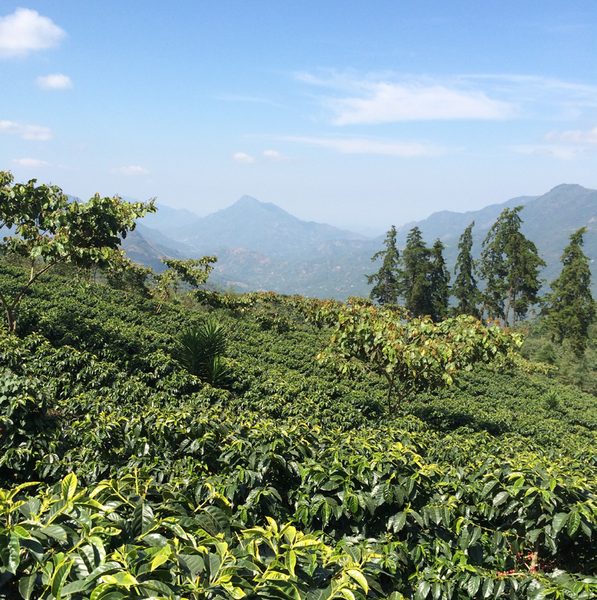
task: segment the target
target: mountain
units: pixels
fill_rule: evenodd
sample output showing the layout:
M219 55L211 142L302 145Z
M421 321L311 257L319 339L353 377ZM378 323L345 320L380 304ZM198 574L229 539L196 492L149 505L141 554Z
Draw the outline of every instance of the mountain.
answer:
M159 256L188 257L216 254L219 259L209 280L223 286L232 286L240 291L269 290L282 293L343 299L350 295L368 296L370 289L363 275L375 272L380 266L371 262L372 255L383 248L384 235L370 240L361 235L324 224L302 221L272 203L263 203L248 196L244 196L233 205L205 217L199 217L188 211L169 210L164 225L152 214L152 227L147 227L147 217L140 222L134 236L128 236L123 245L130 257L156 269L160 269ZM448 267L452 272L457 258L459 237L471 222L475 221L473 254L478 257L488 231L504 209L522 205L522 232L537 245L539 252L548 265L541 275L548 282L556 278L561 268L559 260L570 234L583 226L589 227L585 242L585 253L590 257L597 257L597 191L572 184L562 184L540 197L523 196L469 212L439 211L422 220L398 227L397 243L400 250L404 247L408 233L414 226L419 226L428 247L439 237L446 245L445 256ZM597 273L594 274L594 292L597 297ZM148 242L144 246L139 238Z
M291 260L323 242L339 239L366 240L364 236L319 223L302 221L272 203L263 203L249 196L243 196L233 205L202 218L197 219L181 227L160 227L161 231L167 236L176 240L198 254L211 254L223 248L243 248L262 253L274 259Z
M198 215L186 209L175 209L156 202L157 213L149 213L143 218L142 222L144 226L156 229L164 230L169 229L175 229L179 227L183 227L191 223L200 219ZM136 201L125 197L124 200Z

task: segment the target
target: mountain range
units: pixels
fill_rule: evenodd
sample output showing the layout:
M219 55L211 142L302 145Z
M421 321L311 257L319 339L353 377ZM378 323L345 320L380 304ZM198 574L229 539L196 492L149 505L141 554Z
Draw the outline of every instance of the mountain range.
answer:
M300 220L274 204L261 202L249 196L244 196L232 205L202 218L191 212L158 205L158 213L146 216L124 241L123 246L131 259L157 270L162 268L160 257L189 258L215 254L219 259L209 280L221 286L234 288L239 291L268 290L280 293L343 299L350 295L368 296L370 288L363 275L374 273L380 266L370 261L374 253L384 248L384 235L372 238L324 224ZM562 184L541 196L522 196L475 211L464 212L442 211L434 213L426 219L397 227L397 242L399 249L404 247L408 233L415 225L419 227L429 247L438 237L445 245L445 261L452 272L457 258L459 237L467 226L475 221L473 253L478 256L488 231L503 209L523 205L521 231L534 242L547 264L541 275L548 282L556 278L561 267L559 259L571 233L583 226L588 226L584 252L591 258L597 256L597 191L573 184Z

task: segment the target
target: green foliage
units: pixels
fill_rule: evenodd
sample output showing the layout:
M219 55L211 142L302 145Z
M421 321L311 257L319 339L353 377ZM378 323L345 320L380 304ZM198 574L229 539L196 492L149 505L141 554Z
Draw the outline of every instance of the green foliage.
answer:
M587 345L589 328L595 317L595 304L590 290L591 282L591 274L589 264L589 260L582 251L583 237L586 232L586 226L570 235L570 243L564 250L561 260L563 267L559 277L551 284L552 292L548 298L548 305L544 311L547 316L546 323L547 327L552 334L552 339L560 344L565 340L569 342L575 354L580 358L584 353Z
M472 230L475 224L474 220L465 230L460 238L458 246L459 253L454 271L456 275L452 291L458 303L454 310L454 315L463 314L468 314L478 318L480 317L478 306L480 295L475 277L475 264L472 254L473 239L472 234Z
M11 173L0 171L0 229L6 227L15 234L4 238L5 249L29 260L29 276L25 283L12 294L0 290L0 300L5 310L9 332L16 331L19 309L25 293L40 276L59 263L68 262L83 268L107 266L123 257L118 250L122 237L135 228L135 220L150 212L155 212L153 201L148 204L126 202L117 197L100 198L98 194L85 203L71 202L58 186L36 185L36 179L24 184L14 184Z
M181 281L195 289L207 281L209 274L213 268L211 264L217 262L217 256L205 256L198 259L187 259L183 260L173 259L162 259L162 263L168 267L165 272L152 275L153 279L153 287L150 292L155 297L158 302L156 310L159 313L164 303L172 298L173 293L177 292Z
M188 372L199 377L215 386L221 385L228 374L228 369L223 360L223 356L226 352L227 334L223 326L214 317L209 317L199 325L186 329L179 335L178 340L180 347L178 358L181 363Z
M259 597L305 599L540 597L587 598L597 595L597 552L593 543L597 524L597 400L540 373L498 363L471 368L454 377L453 366L506 349L509 334L484 327L469 317L433 323L428 319L405 321L403 309L377 308L369 301L351 297L350 305L263 293L247 295L200 293L203 309L168 301L156 315L156 300L57 274L45 276L45 285L32 288L24 301L18 336L0 333L0 413L12 427L2 431L0 456L8 456L0 471L0 596L32 598L194 598ZM383 408L388 386L383 374L356 369L345 375L314 359L325 348L340 319L380 335L366 338L378 346L396 333L394 353L406 342L415 355L405 357L417 374L429 371L432 382L427 386L423 376L394 419ZM206 323L206 312L227 331L226 363L231 368L225 389L218 389L188 373L179 363L177 331ZM10 287L18 270L0 263L0 285ZM436 386L440 371L455 379L452 386ZM387 313L385 325L373 323Z
M345 307L340 305L325 310L332 310L337 323L327 351L320 354L320 358L334 361L344 373L362 367L385 377L388 382L388 410L391 415L403 399L439 386L452 384L454 375L463 368L470 369L475 362L488 363L501 354L506 353L513 347L523 342L517 334L503 333L494 325L485 326L473 317L464 315L435 324L430 317L407 319L403 310L397 307L380 308L359 304L353 304ZM395 388L398 398L396 407L392 407L391 396Z
M366 275L368 285L375 284L370 293L370 298L382 304L396 304L399 294L398 283L400 275L400 267L399 252L396 246L396 229L393 225L388 233L384 242L386 249L375 253L371 260L374 262L379 259L383 260L382 264L378 273L371 275Z
M492 227L483 243L483 249L480 262L480 271L486 282L486 287L483 295L484 307L489 316L504 319L504 326L513 325L526 314L530 306L536 302L541 284L539 278L540 267L545 267L545 262L539 256L536 246L520 232L521 219L518 213L524 208L520 206L513 209L506 208ZM512 318L510 321L510 311L512 311Z
M430 270L430 252L422 239L422 234L418 227L411 229L407 237L406 246L402 254L402 271L399 284L400 294L403 298L405 307L411 317L416 317L435 314L429 278Z
M0 539L4 549L1 554L0 585L13 597L93 599L211 597L239 599L248 596L262 597L303 598L316 591L328 598L350 598L370 591L366 574L379 572L380 557L371 551L349 552L340 547L335 550L326 545L319 536L303 534L290 523L280 527L271 517L265 526L240 529L233 526L227 506L198 501L197 497L170 487L158 486L151 480L135 473L116 480L101 481L89 490L80 488L76 477L72 472L50 489L41 489L36 496L26 495L26 486L22 485L10 490L0 490Z
M430 315L434 321L439 321L448 316L448 303L450 295L450 275L447 269L443 254L445 247L441 240L437 239L430 252L430 267L429 282L433 311Z

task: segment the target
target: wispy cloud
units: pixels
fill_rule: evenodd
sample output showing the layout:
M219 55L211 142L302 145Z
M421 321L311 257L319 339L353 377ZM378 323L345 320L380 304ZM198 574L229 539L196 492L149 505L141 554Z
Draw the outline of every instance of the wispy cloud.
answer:
M10 121L4 120L0 122L0 133L4 133L16 135L26 140L31 140L46 141L52 139L53 135L50 128L36 125L25 125Z
M31 158L23 158L21 159L15 159L13 162L22 167L36 167L34 168L52 166L45 161L37 159Z
M579 146L593 146L597 145L597 126L595 128L587 131L577 130L570 130L559 133L557 132L551 132L544 137L548 141L556 140L560 142L567 143Z
M39 87L43 89L69 89L73 87L72 81L68 76L61 74L51 74L46 76L41 76L37 78L36 82Z
M375 154L388 155L405 158L438 156L447 153L447 149L438 146L417 142L402 142L361 138L310 137L288 136L280 139L285 141L294 142L312 146L332 149L344 154Z
M550 132L543 137L542 143L537 144L517 146L516 150L523 153L554 157L563 160L571 160L587 153L593 153L597 151L597 127L589 130L569 130L561 132Z
M597 86L574 83L546 77L502 74L474 74L437 77L425 76L408 76L390 72L361 74L352 72L341 73L329 71L319 75L304 73L295 74L298 80L310 86L325 90L318 98L320 105L329 111L331 122L337 125L365 125L395 122L430 120L498 120L521 118L576 119L588 109L597 109Z
M322 105L330 110L335 115L332 120L335 125L376 124L405 121L475 119L504 119L512 117L516 111L516 104L489 97L486 92L453 82L449 84L436 81L410 78L396 81L396 75L386 74L363 76L333 75L327 79L318 78L308 74L300 74L296 76L303 82L332 89L336 94L321 98Z
M265 150L262 154L264 158L274 162L288 162L294 160L290 157L286 156L275 150Z
M132 165L134 166L121 167L112 169L111 172L128 176L144 175L149 174L149 170L143 167Z
M434 86L408 85L385 83L367 85L363 90L363 97L354 97L335 99L327 99L326 104L337 114L333 121L337 125L364 124L376 124L403 121L431 120L480 119L504 119L513 115L513 107L506 103L491 99L481 92L465 92L438 85Z
M66 32L58 26L53 23L51 19L42 16L36 11L24 8L19 8L13 13L4 17L0 17L0 58L16 56L24 56L33 51L54 47L66 36Z
M237 162L247 164L254 163L256 160L256 158L244 152L237 152L232 155L233 160Z

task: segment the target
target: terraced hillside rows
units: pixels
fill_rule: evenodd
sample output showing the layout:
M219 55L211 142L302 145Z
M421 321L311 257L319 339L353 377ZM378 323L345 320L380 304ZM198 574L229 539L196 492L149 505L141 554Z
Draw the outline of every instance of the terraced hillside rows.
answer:
M28 293L21 310L17 335L0 334L0 598L115 600L122 598L227 598L259 597L280 599L373 598L591 598L597 596L597 550L596 461L597 403L594 397L549 378L528 362L488 364L454 376L454 385L408 395L391 418L386 407L388 384L380 373L349 369L345 373L315 358L326 349L334 327L315 317L305 300L268 294L177 296L156 312L157 302L144 294L111 289L64 269ZM213 319L225 329L224 374L214 386L185 370L181 358L180 331ZM25 276L19 267L2 262L0 284L7 290Z

